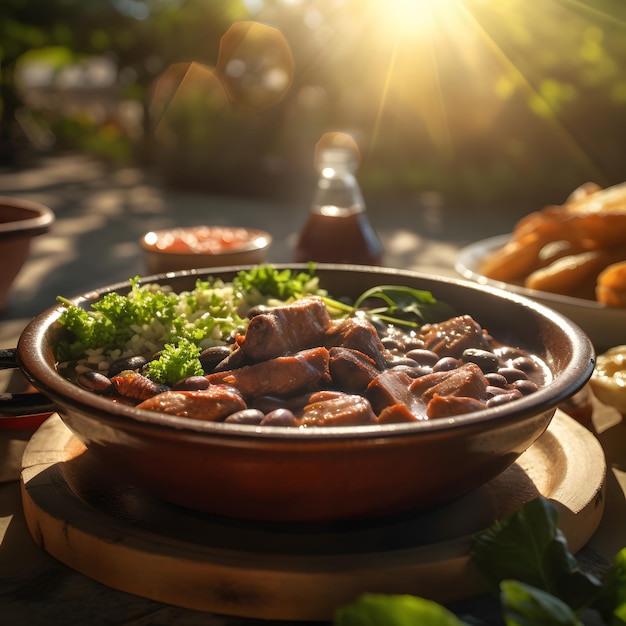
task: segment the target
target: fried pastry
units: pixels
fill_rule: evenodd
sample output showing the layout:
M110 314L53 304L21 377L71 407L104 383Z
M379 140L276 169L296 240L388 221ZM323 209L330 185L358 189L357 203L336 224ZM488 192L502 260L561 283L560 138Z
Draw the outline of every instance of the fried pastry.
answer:
M602 271L598 277L596 288L596 299L600 302L612 307L626 307L626 260L611 264Z
M529 214L517 222L510 239L505 245L485 256L480 264L479 272L488 278L544 291L596 300L601 291L603 298L616 301L614 297L604 293L614 288L613 283L596 286L600 272L609 265L626 259L626 182L604 189L593 183L586 183L572 192L563 205L551 205Z

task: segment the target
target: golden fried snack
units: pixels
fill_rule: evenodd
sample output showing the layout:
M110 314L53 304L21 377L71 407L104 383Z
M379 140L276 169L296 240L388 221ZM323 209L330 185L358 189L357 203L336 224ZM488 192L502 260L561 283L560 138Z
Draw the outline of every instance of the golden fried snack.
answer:
M620 213L625 211L626 207L626 182L625 182L606 188L601 188L594 183L586 183L570 194L569 198L563 206L569 211L577 213L594 212L611 213L616 212Z
M626 307L626 260L611 264L602 271L598 277L596 288L596 299L600 302L612 307Z
M567 198L566 203L571 203L576 202L585 198L592 194L602 190L601 186L594 182L587 182L575 189Z
M563 256L549 265L530 274L524 282L524 287L558 294L590 299L596 299L596 286L599 275L607 265L626 259L626 247L621 246L615 248L594 250Z
M567 255L618 247L626 241L626 182L606 189L598 189L594 183L587 183L571 194L566 204L545 207L542 211L534 212L523 218L516 224L511 239L502 247L486 256L481 263L480 272L487 277L505 282L523 284L530 274L548 266L559 258ZM560 241L559 252L556 256L545 252L556 243Z

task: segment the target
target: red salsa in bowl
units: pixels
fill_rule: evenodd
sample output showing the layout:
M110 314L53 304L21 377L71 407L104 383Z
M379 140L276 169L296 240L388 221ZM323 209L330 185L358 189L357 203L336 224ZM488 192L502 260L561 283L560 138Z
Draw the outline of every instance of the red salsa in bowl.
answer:
M261 230L241 227L221 226L193 226L152 231L145 234L141 241L147 271L153 273L158 273L188 269L246 263L251 264L263 263L267 257L267 251L272 241L271 234Z

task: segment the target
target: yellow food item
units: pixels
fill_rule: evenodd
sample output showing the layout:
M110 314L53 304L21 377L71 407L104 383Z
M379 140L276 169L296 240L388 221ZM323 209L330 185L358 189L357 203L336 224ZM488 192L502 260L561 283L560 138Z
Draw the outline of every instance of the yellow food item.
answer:
M617 307L626 307L626 260L610 264L603 270L598 277L596 287L596 299L608 306Z
M596 296L596 287L600 276L604 269L612 263L626 259L626 247L592 250L563 256L554 261L547 266L533 272L527 276L524 282L524 287L544 291L594 300ZM622 275L623 295L626 301L626 269ZM615 282L620 282L617 276Z
M600 401L615 408L626 416L626 345L620 345L612 348L597 357L594 371L589 382L593 392Z
M532 289L564 295L575 295L579 297L594 297L597 274L604 266L598 256L598 251L588 251L577 254L564 256L555 261L548 266L537 270L528 275L524 282L525 287Z

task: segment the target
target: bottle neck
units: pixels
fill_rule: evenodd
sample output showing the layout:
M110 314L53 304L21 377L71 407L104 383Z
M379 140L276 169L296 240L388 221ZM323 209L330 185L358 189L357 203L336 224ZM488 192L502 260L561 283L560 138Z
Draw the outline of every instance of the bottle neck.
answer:
M365 204L358 184L354 176L348 172L340 172L330 176L321 176L318 181L317 188L311 207L312 212L330 217L342 217L365 212Z

